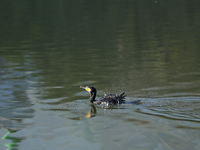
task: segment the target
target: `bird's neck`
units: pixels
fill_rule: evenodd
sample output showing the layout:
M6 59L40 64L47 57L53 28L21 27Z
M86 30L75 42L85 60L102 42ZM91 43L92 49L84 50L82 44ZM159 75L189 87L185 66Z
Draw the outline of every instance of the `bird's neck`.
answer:
M95 101L96 93L90 93L90 102L93 103Z

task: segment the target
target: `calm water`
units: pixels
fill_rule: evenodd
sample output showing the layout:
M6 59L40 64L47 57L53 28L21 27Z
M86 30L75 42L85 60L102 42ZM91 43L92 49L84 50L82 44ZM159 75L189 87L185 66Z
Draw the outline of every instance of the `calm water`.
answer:
M0 7L0 127L0 149L15 150L25 150L46 149L50 150L79 149L96 150L113 149L162 150L174 149L178 150L200 149L200 18L200 1L192 0L167 0L114 1L90 1L86 0L70 1L61 0L57 1L30 1L22 0L20 1L2 1ZM88 85L96 87L98 91L97 97L101 97L106 93L114 93L119 94L125 90L128 101L140 99L142 103L137 105L116 107L112 109L108 109L91 106L89 102L89 94L78 87Z

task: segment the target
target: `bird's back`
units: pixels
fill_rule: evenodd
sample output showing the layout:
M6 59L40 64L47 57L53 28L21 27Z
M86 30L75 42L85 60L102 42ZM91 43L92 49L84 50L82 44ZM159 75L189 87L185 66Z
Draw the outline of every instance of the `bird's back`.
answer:
M110 105L121 104L125 103L125 94L124 96L125 92L123 92L123 93L119 95L113 94L109 94L105 96L94 102L95 103L99 105Z

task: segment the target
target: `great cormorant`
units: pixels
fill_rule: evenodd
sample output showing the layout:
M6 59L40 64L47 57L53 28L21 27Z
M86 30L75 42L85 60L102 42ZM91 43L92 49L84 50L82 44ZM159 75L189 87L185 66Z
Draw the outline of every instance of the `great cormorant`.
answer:
M80 88L82 88L89 92L90 94L90 102L96 104L101 105L105 105L109 106L107 105L123 104L135 104L139 102L140 100L133 101L127 102L125 100L125 92L121 93L123 94L118 95L114 94L110 94L106 95L98 100L95 100L97 91L94 87L89 86L83 87L85 86L80 86Z

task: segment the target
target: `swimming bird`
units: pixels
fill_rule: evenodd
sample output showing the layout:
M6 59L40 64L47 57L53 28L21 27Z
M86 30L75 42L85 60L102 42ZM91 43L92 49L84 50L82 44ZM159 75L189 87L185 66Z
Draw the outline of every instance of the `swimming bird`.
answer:
M97 91L94 87L90 86L80 86L80 88L82 88L89 92L90 94L90 102L98 105L108 105L106 106L110 105L123 104L135 104L141 101L139 100L127 102L125 100L125 92L124 92L121 94L120 95L112 94L105 95L105 96L100 98L99 100L95 100L97 92Z

